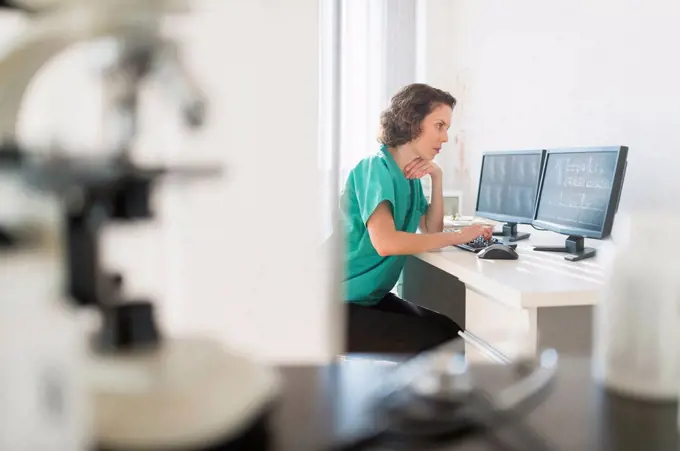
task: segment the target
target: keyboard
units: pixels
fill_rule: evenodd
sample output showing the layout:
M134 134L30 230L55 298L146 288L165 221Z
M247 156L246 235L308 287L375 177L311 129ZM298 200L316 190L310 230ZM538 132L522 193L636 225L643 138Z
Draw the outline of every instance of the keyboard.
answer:
M517 244L508 244L496 238L491 238L490 240L486 240L481 236L467 243L456 245L456 247L469 251L477 253L485 248L494 244L503 244L514 249L517 247Z

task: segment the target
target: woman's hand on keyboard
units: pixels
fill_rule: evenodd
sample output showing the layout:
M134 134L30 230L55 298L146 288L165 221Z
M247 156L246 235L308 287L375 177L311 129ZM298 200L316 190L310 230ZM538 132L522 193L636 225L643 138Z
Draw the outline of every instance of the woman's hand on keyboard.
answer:
M472 241L481 236L486 240L492 239L493 228L489 226L478 224L474 224L463 228L457 233L457 239L455 244L463 244Z

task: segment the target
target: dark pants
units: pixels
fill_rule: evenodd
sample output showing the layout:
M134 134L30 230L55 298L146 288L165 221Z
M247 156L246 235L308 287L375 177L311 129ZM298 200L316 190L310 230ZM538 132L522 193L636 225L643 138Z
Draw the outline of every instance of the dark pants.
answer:
M389 292L376 306L364 306L349 302L348 307L347 330L347 352L362 353L384 353L415 354L437 346L458 337L458 333L461 329L453 320L439 313L424 308L402 299Z

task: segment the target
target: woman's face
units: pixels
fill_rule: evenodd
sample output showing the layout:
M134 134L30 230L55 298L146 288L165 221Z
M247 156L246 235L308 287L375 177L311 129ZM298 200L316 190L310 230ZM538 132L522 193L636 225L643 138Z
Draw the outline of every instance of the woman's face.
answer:
M452 112L452 108L444 104L440 104L434 108L432 112L425 117L422 123L420 136L413 141L413 147L417 155L424 160L432 161L441 150L442 145L448 141L448 130L450 126Z

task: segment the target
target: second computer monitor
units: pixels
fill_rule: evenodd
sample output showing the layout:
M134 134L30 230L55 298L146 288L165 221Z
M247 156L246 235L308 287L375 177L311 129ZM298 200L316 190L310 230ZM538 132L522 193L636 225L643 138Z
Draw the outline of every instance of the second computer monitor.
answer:
M516 228L517 224L532 224L536 199L545 152L544 150L523 150L514 151L487 152L483 154L476 206L476 216L482 217L497 221L505 222L502 232L494 233L498 236L503 236L509 241L515 241L529 237L529 233L518 233Z
M621 194L626 167L628 148L623 146L548 150L536 207L534 225L543 228L569 236L564 247L537 247L535 250L566 252L568 260L576 261L594 256L595 250L584 247L584 237L600 239L605 238L610 234Z

